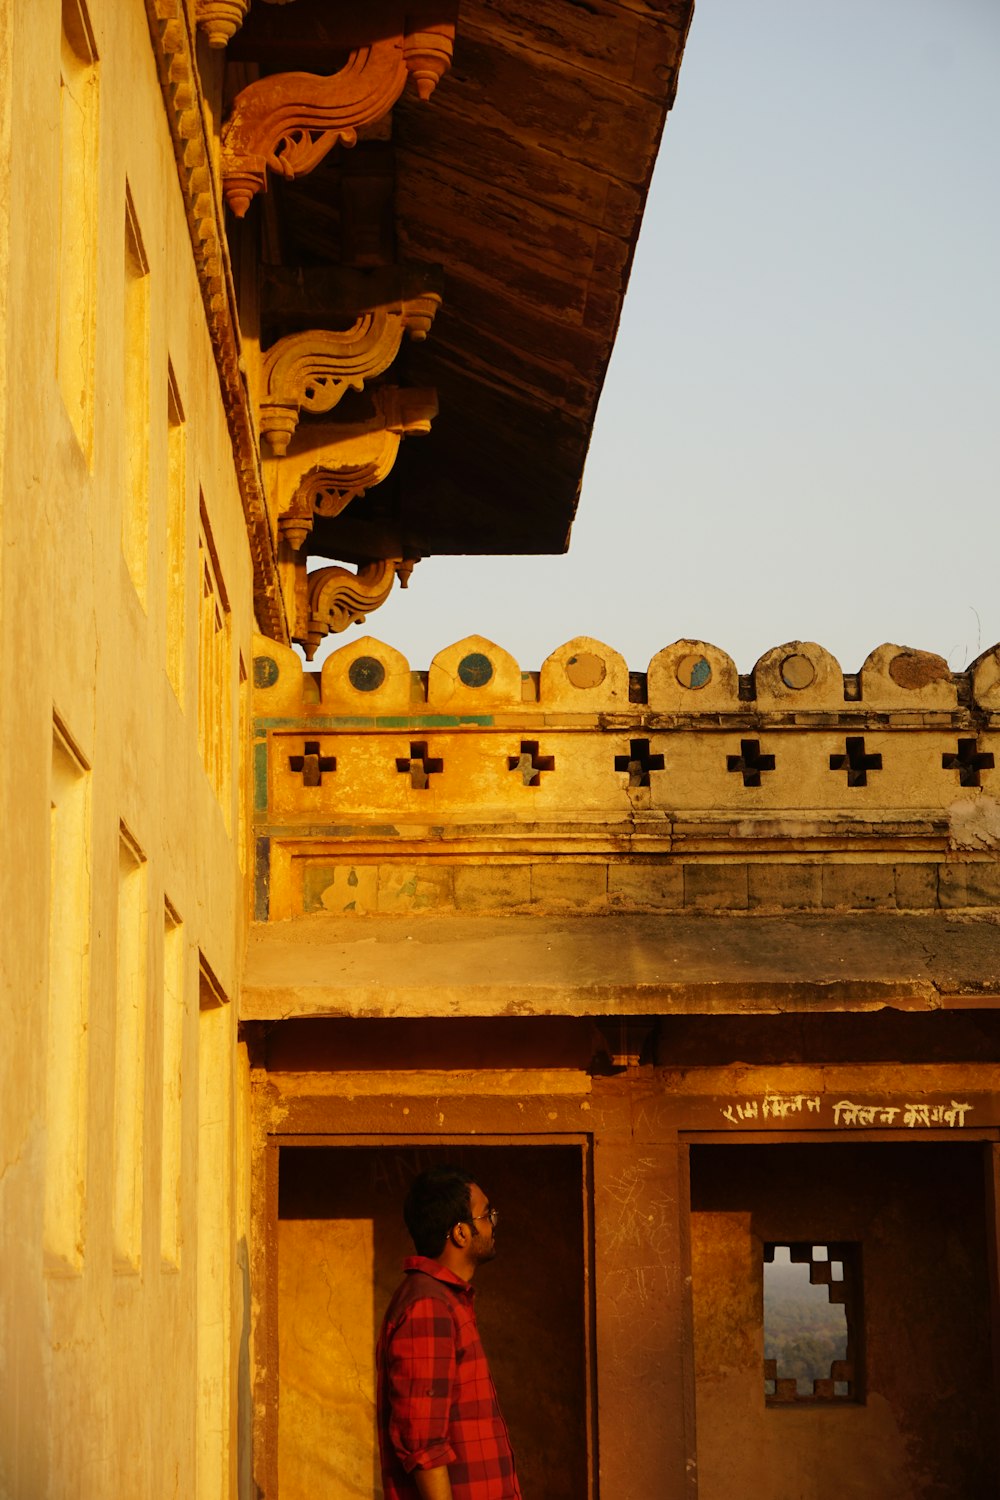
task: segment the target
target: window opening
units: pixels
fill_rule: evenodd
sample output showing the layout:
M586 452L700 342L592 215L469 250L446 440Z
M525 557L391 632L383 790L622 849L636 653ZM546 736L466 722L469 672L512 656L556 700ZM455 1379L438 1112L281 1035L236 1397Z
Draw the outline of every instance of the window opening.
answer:
M199 592L199 673L198 722L200 751L208 777L222 808L227 832L230 827L233 686L231 678L231 611L203 496L200 505L200 524L198 544Z
M167 519L166 640L168 676L180 706L184 710L186 622L187 511L186 480L186 427L184 413L172 364L167 362Z
M123 362L126 484L123 504L122 545L128 568L140 600L145 608L147 595L149 542L149 366L150 284L149 267L130 190L126 184L124 232L124 301Z
M786 1243L765 1243L763 1258L764 1350L764 1389L767 1405L847 1401L861 1400L859 1356L861 1327L860 1246L848 1243Z
M96 325L96 276L98 168L98 56L89 17L81 0L63 0L60 79L59 275L57 304L56 353L57 376L66 409L88 465L92 457L94 402L94 360Z

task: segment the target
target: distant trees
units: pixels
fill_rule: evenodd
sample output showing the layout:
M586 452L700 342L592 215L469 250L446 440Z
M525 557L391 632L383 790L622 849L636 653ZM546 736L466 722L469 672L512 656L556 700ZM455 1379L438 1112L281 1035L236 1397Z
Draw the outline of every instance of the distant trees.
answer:
M780 1295L765 1296L764 1317L764 1358L776 1360L778 1378L796 1378L800 1394L811 1394L813 1380L830 1378L832 1362L845 1359L847 1352L847 1325L844 1305L829 1303L826 1287L817 1286L802 1294L783 1291Z

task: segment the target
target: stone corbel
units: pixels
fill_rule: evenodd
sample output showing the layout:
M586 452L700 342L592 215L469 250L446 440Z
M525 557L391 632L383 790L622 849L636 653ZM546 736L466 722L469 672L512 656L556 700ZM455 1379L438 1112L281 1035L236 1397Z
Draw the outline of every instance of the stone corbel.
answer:
M423 388L401 389L384 385L371 393L376 414L364 422L314 425L298 433L278 470L275 497L280 535L293 549L300 549L311 532L315 516L335 517L354 499L384 480L392 470L403 436L427 434L438 409L436 391Z
M368 614L387 601L397 575L402 588L406 588L417 558L377 559L359 567L357 573L338 565L319 569L308 575L308 613L304 638L299 638L308 660L312 659L322 639L329 633L340 633L353 624L363 624Z
M310 172L337 143L354 146L359 128L376 123L394 106L410 76L420 97L426 101L451 63L455 29L453 22L424 23L420 29L409 30L400 5L398 31L353 50L341 71L327 76L298 72L274 74L251 83L237 95L222 134L223 197L238 218L244 216L254 195L265 189L268 168L290 179Z
M385 371L398 354L404 330L417 342L426 338L441 299L437 293L428 292L365 312L345 331L311 330L286 336L273 345L264 356L263 379L264 394L260 411L260 428L275 455L284 456L302 410L318 413L330 412L348 389L362 390L365 381Z

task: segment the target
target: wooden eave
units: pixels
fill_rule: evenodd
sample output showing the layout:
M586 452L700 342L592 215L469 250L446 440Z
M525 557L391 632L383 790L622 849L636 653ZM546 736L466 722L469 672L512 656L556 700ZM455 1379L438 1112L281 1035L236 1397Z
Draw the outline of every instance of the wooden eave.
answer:
M474 0L462 5L455 64L432 113L408 97L396 111L398 236L402 258L443 264L447 291L430 341L411 352L408 369L415 384L437 386L441 402L433 443L410 445L402 475L406 521L429 552L560 553L568 547L589 440L615 336L659 139L673 98L692 5L688 3L575 5L561 0Z
M674 94L694 0L462 0L454 64L428 105L404 95L392 116L397 259L442 268L445 301L426 344L408 345L391 378L438 389L441 412L428 439L406 445L392 482L317 532L312 550L348 561L381 555L401 543L408 555L558 553L567 548L597 403L609 361L659 140ZM255 416L249 396L220 190L198 73L192 18L182 0L146 0L147 16L233 448L253 562L256 615L264 633L287 642L288 626L278 580L276 541L264 494ZM253 59L255 24L286 26L310 13L310 0L291 6L256 5L229 53ZM313 265L322 261L324 226L323 174L292 184L299 220L312 221ZM322 44L305 48L299 67L335 71L343 58L324 58ZM269 64L289 66L291 51Z
M437 388L440 410L429 437L404 445L392 479L334 520L316 525L309 551L352 562L401 547L406 555L560 553L568 546L589 439L614 340L660 136L673 100L693 2L682 0L460 0L453 65L426 104L407 91L391 113L397 261L441 267L445 298L426 343L406 344L390 376L400 383ZM255 5L227 51L230 60L268 72L293 66L313 72L335 71L343 59L324 43L314 0L297 0L294 6ZM333 175L376 145L364 141L351 153L335 150L324 165L292 183L271 183L287 265L322 262L325 235L336 260L330 204Z

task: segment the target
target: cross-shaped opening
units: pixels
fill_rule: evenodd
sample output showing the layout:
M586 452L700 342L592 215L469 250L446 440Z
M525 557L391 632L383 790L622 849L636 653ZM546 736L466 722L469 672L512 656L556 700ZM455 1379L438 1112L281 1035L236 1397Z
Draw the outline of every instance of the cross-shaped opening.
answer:
M554 770L554 756L539 756L539 742L526 742L522 741L520 745L520 755L508 757L508 767L511 772L519 772L524 785L531 787L540 785L540 774Z
M946 753L942 755L942 769L958 770L960 786L976 787L980 785L980 770L994 769L994 754L987 752L978 752L976 738L959 738L957 746L957 753Z
M319 742L304 742L304 754L288 756L289 769L294 773L302 775L302 785L309 787L321 786L323 773L327 772L331 773L336 770L336 757L321 755Z
M428 789L430 776L439 773L443 770L443 759L429 757L426 742L411 742L409 758L396 758L396 770L401 774L409 774L412 789Z
M651 755L650 750L650 743L648 739L635 739L630 741L630 749L629 754L614 757L615 771L624 771L628 773L628 783L630 787L650 786L650 772L664 770L664 758L661 754Z
M729 772L742 772L744 787L761 787L761 773L773 771L775 767L775 758L773 754L761 754L759 740L740 740L740 755L727 755L727 768Z
M882 770L882 757L880 753L866 754L864 736L846 737L845 746L846 754L830 755L829 762L831 770L847 770L847 786L866 786L868 770Z

